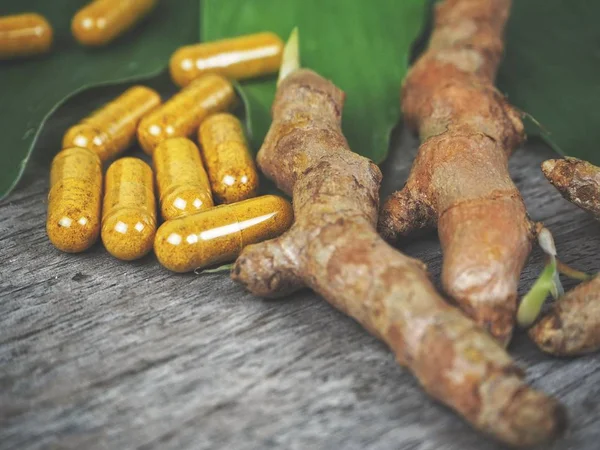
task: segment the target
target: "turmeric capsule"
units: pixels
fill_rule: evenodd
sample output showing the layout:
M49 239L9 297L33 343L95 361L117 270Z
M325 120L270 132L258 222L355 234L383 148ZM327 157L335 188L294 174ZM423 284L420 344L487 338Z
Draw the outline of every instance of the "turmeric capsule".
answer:
M101 234L103 243L107 251L115 257L124 260L133 260L143 257L151 250L156 228L156 208L153 187L153 174L151 168L144 162L138 158L126 157L116 161L107 169Z
M48 236L53 245L60 250L71 253L81 252L92 246L98 238L100 227L100 217L102 186L102 174L101 161L95 153L85 148L70 148L62 151L56 155L52 162L50 178L50 190L48 198L48 213L46 227Z
M8 59L27 56L44 53L48 52L52 44L53 36L53 31L51 26L45 18L38 14L28 13L24 14L0 17L0 59Z
M227 109L233 102L235 98L235 92L230 82L218 75L210 74L196 80L184 89L175 95L167 102L142 119L138 129L138 140L145 152L151 155L158 144L166 139L174 137L189 137L195 132L204 118L212 113Z
M235 259L245 246L276 237L283 233L292 225L293 213L291 205L285 199L271 195L267 195L228 205L224 205L196 214L165 222L157 231L154 246L155 253L160 263L168 269L177 272L186 272Z
M121 95L68 130L63 139L63 148L74 146L87 148L97 153L102 161L112 159L132 145L135 139L137 127L142 117L158 106L161 102L160 95L152 89L142 86L135 86L128 89Z
M170 71L172 79L178 86L185 86L195 79L207 73L216 73L230 79L245 79L278 72L280 66L283 49L283 43L277 35L269 32L260 33L182 47L173 54L170 60Z
M94 0L76 13L71 24L72 33L76 40L83 45L90 46L101 46L107 44L137 23L155 7L157 0Z
M259 179L253 159L248 148L240 121L235 116L225 113L210 116L200 125L198 139L201 144L203 159L208 172L213 193L219 203L232 203L256 196L258 188Z
M198 149L194 143L186 138L171 138L158 145L153 154L153 160L155 169L162 216L166 221L205 210L214 206L207 174L202 163Z

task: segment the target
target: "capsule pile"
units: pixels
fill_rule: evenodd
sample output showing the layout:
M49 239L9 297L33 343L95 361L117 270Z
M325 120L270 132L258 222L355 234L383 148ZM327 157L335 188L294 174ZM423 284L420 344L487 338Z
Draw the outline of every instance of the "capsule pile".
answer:
M277 36L260 34L217 43L202 44L194 47L195 57L217 57L220 48L228 54L235 53L235 45L240 45L239 58L247 58L248 49L268 45L269 51L251 53L259 60L234 62L233 69L216 68L195 73L174 96L163 104L157 92L145 86L134 86L66 131L63 140L63 149L52 161L47 223L47 233L52 244L62 251L75 253L87 250L101 237L104 247L115 258L128 261L141 258L154 249L159 262L168 269L177 272L186 272L235 259L245 246L278 236L291 226L293 219L292 207L286 199L271 195L258 196L258 173L239 120L227 111L235 102L235 90L227 77L244 78L272 73L282 57ZM135 145L136 135L138 144L151 159L152 167L140 158L120 155ZM109 165L103 177L102 163ZM165 222L158 227L161 217Z
M94 0L78 11L72 19L71 24L72 35L81 45L94 47L98 47L107 45L142 21L157 5L158 0ZM52 47L54 30L46 18L36 13L24 13L20 14L0 17L0 60L23 58L48 53Z

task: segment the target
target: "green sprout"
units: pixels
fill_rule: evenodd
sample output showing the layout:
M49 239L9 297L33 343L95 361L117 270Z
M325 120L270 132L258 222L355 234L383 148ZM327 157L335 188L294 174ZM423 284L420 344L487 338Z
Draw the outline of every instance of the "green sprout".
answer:
M546 299L551 292L553 295L558 293L555 283L555 278L557 271L556 258L547 264L541 274L527 293L522 299L517 314L517 321L520 327L527 327L534 323L537 318Z
M285 45L284 50L283 48L282 62L279 73L277 84L278 85L291 73L300 67L299 42L299 36L298 29L296 26L292 31L288 40Z
M538 244L547 256L547 262L541 274L527 293L522 299L517 312L517 323L522 327L527 327L534 323L541 311L543 304L550 293L557 300L565 294L559 277L559 273L572 278L584 281L592 278L592 276L572 268L558 260L554 240L550 231L546 228L542 228L538 234Z
M226 272L232 271L231 270L234 264L230 263L230 264L221 265L215 267L215 266L203 269L195 269L194 272L196 275L205 274L210 274Z

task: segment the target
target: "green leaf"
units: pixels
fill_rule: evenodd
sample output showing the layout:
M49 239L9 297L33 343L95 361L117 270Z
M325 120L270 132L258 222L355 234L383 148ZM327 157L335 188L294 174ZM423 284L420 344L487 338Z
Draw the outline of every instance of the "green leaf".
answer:
M37 138L46 119L68 98L92 85L117 83L125 80L142 79L154 76L166 67L170 55L177 47L197 40L198 20L198 0L176 0L162 1L147 19L106 47L95 49L84 48L75 41L70 32L70 22L74 14L85 3L77 0L20 0L3 4L2 14L16 14L24 11L37 12L45 16L53 26L55 38L51 53L29 59L0 62L0 86L3 86L0 122L3 148L0 152L0 199L6 196L16 185L35 147L41 147L45 152L56 153L60 148L50 148ZM73 116L73 125L83 117Z
M360 1L338 0L227 0L204 0L201 5L201 40L207 41L262 31L273 31L285 40L296 25L299 29L301 65L317 71L334 82L347 93L343 124L344 132L353 150L378 162L384 159L388 151L390 134L400 117L399 90L407 69L412 46L422 27L427 10L427 0L382 0ZM275 92L276 76L265 79L242 82L251 143L255 149L260 146L270 124L270 108Z
M535 118L543 128L528 126L528 133L544 137L553 148L567 155L585 159L600 164L600 109L598 105L600 98L600 84L597 79L600 69L600 28L597 22L600 15L600 2L593 0L583 0L568 2L561 0L518 0L513 2L512 11L507 30L507 45L498 80L500 90L506 93L512 103Z

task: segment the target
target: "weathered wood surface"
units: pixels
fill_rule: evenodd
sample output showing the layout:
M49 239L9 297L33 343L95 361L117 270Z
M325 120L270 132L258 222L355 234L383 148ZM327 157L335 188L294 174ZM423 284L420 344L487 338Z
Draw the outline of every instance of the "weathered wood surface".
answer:
M397 365L388 350L355 323L306 290L282 301L264 301L251 297L224 275L175 275L161 268L152 255L132 264L111 259L99 243L86 254L68 255L53 249L46 237L44 226L48 177L47 163L35 166L16 192L0 208L0 448L157 449L352 448L417 450L502 448L473 431L455 415L426 396L409 373ZM593 355L573 360L552 359L538 352L523 333L516 335L510 348L533 384L560 398L569 409L571 424L567 436L551 449L597 449L600 445L600 356ZM529 144L511 162L512 172L534 219L545 221L555 234L560 255L568 263L590 272L600 269L600 225L561 198L543 178L538 164L553 153L541 145ZM387 164L384 194L399 187L406 177L417 142L402 132L400 148ZM410 243L404 250L426 261L436 281L439 276L441 255L437 239L432 235ZM522 277L521 290L526 290L540 269L541 255L536 249Z

